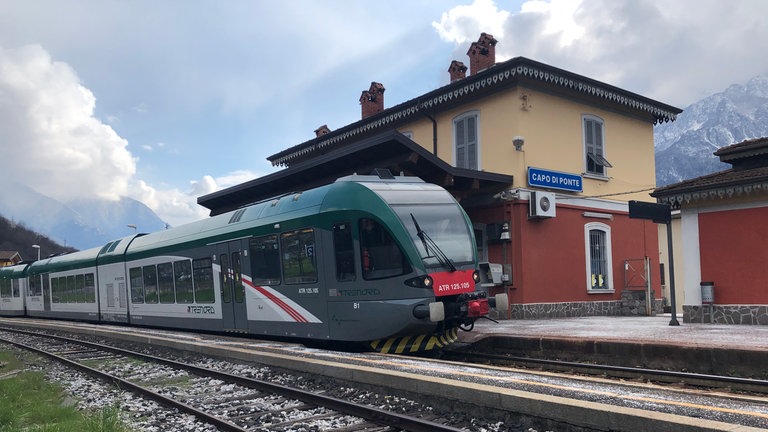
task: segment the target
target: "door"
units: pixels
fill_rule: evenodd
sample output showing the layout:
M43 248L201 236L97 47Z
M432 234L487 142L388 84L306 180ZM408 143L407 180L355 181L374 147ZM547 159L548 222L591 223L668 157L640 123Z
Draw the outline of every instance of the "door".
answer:
M248 330L246 301L245 298L245 288L242 277L242 261L243 257L242 242L240 240L221 244L218 247L218 258L221 269L219 274L222 308L222 325L225 330L239 330L244 331Z

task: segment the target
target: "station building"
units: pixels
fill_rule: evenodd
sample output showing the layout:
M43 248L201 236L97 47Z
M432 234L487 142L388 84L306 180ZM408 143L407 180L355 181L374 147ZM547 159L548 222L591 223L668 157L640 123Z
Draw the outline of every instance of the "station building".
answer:
M581 75L522 57L496 63L494 36L484 33L468 49L469 67L456 59L448 66L449 84L392 107L384 108L385 85L374 82L360 94L361 120L333 130L324 125L315 130L315 137L267 158L284 170L198 198L198 202L216 215L269 197L322 185L348 174L367 174L376 169L388 169L391 173L416 176L449 190L467 212L473 222L485 288L493 294L507 292L511 301L510 318L536 318L605 315L653 314L661 308L658 228L652 221L628 218L628 200L652 201L648 193L655 187L653 124L674 120L682 110Z
M668 203L679 212L679 234L673 245L674 262L682 264L679 271L676 263L675 284L684 289L683 322L734 324L768 324L768 224L768 138L757 138L724 147L713 153L722 161L733 165L730 169L658 188L651 195L663 203Z

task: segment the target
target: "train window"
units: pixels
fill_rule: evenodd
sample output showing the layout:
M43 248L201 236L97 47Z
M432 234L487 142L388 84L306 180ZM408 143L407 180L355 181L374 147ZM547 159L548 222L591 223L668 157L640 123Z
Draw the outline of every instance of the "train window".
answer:
M191 264L189 260L182 260L173 262L174 270L174 274L176 293L176 299L177 303L194 303L194 296L193 292Z
M144 296L143 281L142 270L140 267L136 267L129 270L129 274L131 289L131 303L144 303Z
M12 281L12 285L13 297L20 297L20 287L19 280L17 279L13 279Z
M155 265L149 265L143 267L143 278L145 298L145 302L148 304L157 304L159 300L158 298L157 275L157 271Z
M212 262L211 258L193 259L193 270L195 293L195 298L197 303L213 303L215 300L213 280Z
M220 284L222 303L231 303L232 299L232 295L229 272L230 274L228 255L226 254L220 254Z
M80 274L75 276L75 288L73 301L79 303L85 303L85 290L84 275Z
M334 249L336 264L336 276L338 281L354 281L356 278L356 272L354 254L354 249L351 224L348 222L343 223L338 223L333 226Z
M12 296L11 287L11 281L8 279L0 279L0 297L4 298L8 298Z
M306 283L317 283L317 271L315 263L314 244L315 246L313 229L309 228L288 232L281 234L281 242L283 271L285 282L289 284Z
M173 270L173 265L170 263L162 263L157 265L159 296L159 301L164 304L175 303L174 281Z
M59 292L60 294L59 285L59 278L51 278L51 279L52 301L55 303L59 303Z
M277 285L281 283L280 264L280 253L276 234L251 239L249 243L249 248L251 255L250 259L253 278L254 285Z
M389 233L378 223L372 219L364 218L359 221L360 229L360 241L363 276L366 279L377 279L396 276L404 274L410 271L410 267L404 259L404 255Z
M233 273L234 295L234 301L237 303L243 303L245 295L243 282L242 280L242 276L241 259L240 252L232 252L232 269Z
M40 275L33 275L29 277L29 296L42 296L42 287L40 277Z
M69 303L75 303L77 300L77 296L76 292L77 288L74 274L66 277L66 291L64 295L64 302Z
M95 294L95 278L93 273L89 273L84 275L84 281L85 303L95 303L96 299Z

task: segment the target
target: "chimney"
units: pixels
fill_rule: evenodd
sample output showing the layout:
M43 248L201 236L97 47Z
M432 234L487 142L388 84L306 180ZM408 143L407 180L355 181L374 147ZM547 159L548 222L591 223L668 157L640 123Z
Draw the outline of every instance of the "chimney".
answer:
M485 33L481 33L481 35L477 42L473 42L468 51L467 54L470 60L470 74L474 75L481 71L495 65L495 46L498 42L492 35Z
M319 137L326 134L330 133L331 131L328 127L328 126L324 124L314 131L316 135L316 137Z
M448 71L450 75L450 81L453 82L465 78L466 76L467 67L461 62L456 60L453 60L450 65Z
M384 86L380 83L372 82L370 86L369 90L363 91L359 100L362 107L362 119L372 116L384 110L384 99L383 95L385 90Z

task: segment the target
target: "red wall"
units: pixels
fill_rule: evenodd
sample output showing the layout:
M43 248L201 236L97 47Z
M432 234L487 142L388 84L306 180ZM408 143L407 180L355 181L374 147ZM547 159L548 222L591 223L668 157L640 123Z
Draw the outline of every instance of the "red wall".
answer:
M768 304L768 287L765 282L768 278L768 212L768 208L759 208L716 212L699 214L700 260L702 281L711 281L715 283L715 296L714 300L716 304Z
M508 256L507 262L512 264L512 288L509 292L511 303L540 303L619 300L624 284L624 260L629 259L641 259L648 255L651 259L651 269L652 285L658 298L662 297L658 279L658 237L656 224L650 221L628 218L627 213L613 213L613 220L583 217L583 213L589 210L582 207L572 208L558 204L556 218L533 220L527 219L528 207L526 201L470 212L473 222L496 223L506 220L511 221L511 241L507 245ZM587 292L584 226L590 222L599 222L611 227L611 234L614 293L592 294ZM489 261L503 263L502 245L489 245ZM592 211L607 213L604 209Z

